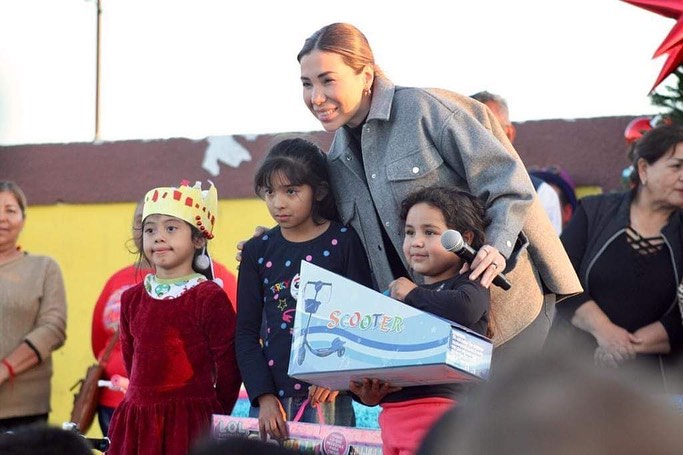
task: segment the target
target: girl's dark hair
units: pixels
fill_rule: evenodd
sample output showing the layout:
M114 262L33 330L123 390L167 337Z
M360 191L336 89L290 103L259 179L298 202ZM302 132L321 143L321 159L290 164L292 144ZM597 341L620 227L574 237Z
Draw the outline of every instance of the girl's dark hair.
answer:
M473 234L472 246L476 251L485 244L485 229L490 222L486 214L485 206L479 200L469 193L452 187L439 186L420 189L410 194L402 201L400 216L404 223L410 208L419 203L425 203L440 210L444 217L447 227L458 231L463 234L469 231Z
M631 182L633 185L633 191L637 191L640 186L640 177L638 171L638 161L642 158L649 164L653 164L671 151L676 144L683 142L683 125L672 124L655 127L643 135L637 142L631 154L633 170L630 175Z
M374 68L375 75L383 75L382 71L375 62L374 55L367 39L363 33L353 25L346 23L333 23L322 28L306 39L303 46L297 56L298 63L305 56L314 50L335 53L341 56L345 64L353 69L358 74L368 65Z
M259 197L263 197L263 190L272 187L273 178L280 175L288 180L291 185L307 185L312 188L313 198L312 217L315 223L321 224L328 220L339 220L333 195L330 187L325 154L318 146L307 140L300 138L293 138L280 141L271 148L255 175L255 192Z
M23 192L19 186L15 182L9 181L0 181L0 192L8 192L14 195L20 208L22 214L22 218L25 218L25 212L27 205L27 201L25 196Z
M470 232L474 235L471 245L476 251L485 244L485 228L489 225L490 221L486 214L485 205L469 193L452 187L439 186L420 189L410 194L402 201L400 217L405 223L410 208L419 203L425 203L440 210L444 217L447 228L459 231L463 236L466 232ZM491 338L495 335L494 319L490 313L485 336Z

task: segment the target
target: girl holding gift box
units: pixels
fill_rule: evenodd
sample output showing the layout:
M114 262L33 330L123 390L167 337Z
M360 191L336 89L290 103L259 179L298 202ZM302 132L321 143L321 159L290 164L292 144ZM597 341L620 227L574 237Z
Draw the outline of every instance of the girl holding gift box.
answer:
M441 236L447 229L454 229L462 233L464 240L476 250L485 244L485 231L487 220L483 205L470 194L451 187L431 187L414 192L403 201L400 216L405 223L403 253L412 271L424 276L424 284L419 286L407 278L399 278L389 283L390 296L416 308L450 320L467 327L480 334L493 335L488 329L490 298L489 290L478 281L469 280L467 273L458 274L463 264L457 255L445 249L441 244ZM467 384L448 384L407 387L400 389L375 379L366 379L361 383L351 382L350 388L363 403L370 406L379 404L382 408L379 419L382 436L384 454L410 454L415 452L429 429L444 413L455 405L467 391Z
M155 188L145 196L141 237L142 255L154 268L155 274L148 274L143 282L125 291L121 298L120 333L123 358L130 380L125 397L114 413L109 430L111 444L108 454L186 454L194 441L209 430L212 413L230 414L237 399L241 382L234 350L235 312L225 292L213 279L211 261L206 252L207 241L212 238L217 208L217 193L213 184L208 191L202 191L200 182L192 188L184 181L179 187Z
M299 292L299 273L301 261L305 260L364 285L371 285L369 265L359 238L352 229L340 224L330 188L324 154L317 145L303 139L295 138L281 141L271 149L255 176L255 191L264 201L277 226L250 240L244 245L238 278L238 300L236 344L238 362L252 406L249 416L258 417L261 436L284 440L288 435L286 421L292 419L307 398L309 384L290 378L287 374L290 356L296 299ZM318 394L326 424L355 426L355 418L351 396L320 389ZM306 408L300 421L318 423L317 412Z

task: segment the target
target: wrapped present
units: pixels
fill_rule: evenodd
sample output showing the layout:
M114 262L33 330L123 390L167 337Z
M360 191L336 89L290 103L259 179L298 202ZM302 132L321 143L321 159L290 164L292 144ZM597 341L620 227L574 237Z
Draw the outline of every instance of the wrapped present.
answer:
M280 443L269 438L268 442L309 454L322 455L382 455L382 444L379 430L295 422L288 422L289 438ZM213 415L212 424L212 434L218 440L230 437L236 437L259 438L258 418L236 417L225 415Z
M460 382L480 381L488 378L493 347L491 340L463 326L412 307L303 260L302 263L288 374L294 378L335 390L348 390L349 380L360 381L364 378L377 378L398 386L405 386Z

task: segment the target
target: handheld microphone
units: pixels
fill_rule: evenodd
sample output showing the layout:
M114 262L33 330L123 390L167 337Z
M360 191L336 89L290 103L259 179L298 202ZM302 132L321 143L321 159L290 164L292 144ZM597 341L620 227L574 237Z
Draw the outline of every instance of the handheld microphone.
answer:
M441 243L444 248L449 251L452 252L468 263L471 264L477 253L472 247L465 242L461 234L455 230L446 230L441 237ZM504 290L508 290L511 288L511 284L502 272L493 279L493 283Z

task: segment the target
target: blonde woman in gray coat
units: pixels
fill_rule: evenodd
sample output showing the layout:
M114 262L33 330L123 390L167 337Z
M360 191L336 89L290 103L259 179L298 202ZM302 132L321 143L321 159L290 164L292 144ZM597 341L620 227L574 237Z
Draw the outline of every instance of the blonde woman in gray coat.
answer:
M388 288L394 279L410 274L401 253L403 227L399 217L400 202L413 190L434 185L452 185L476 195L486 204L488 215L492 221L486 232L487 244L479 250L467 273L487 288L499 273L505 272L513 287L508 292L492 286L492 321L495 347L494 361L511 360L528 351L540 351L550 326L552 315L545 311L557 300L582 290L573 268L534 191L525 167L492 114L485 106L467 97L443 90L396 86L379 70L366 37L351 24L338 23L325 26L307 39L298 55L305 104L326 130L336 133L327 158L332 184L342 222L352 225L360 237L370 260L375 282L380 290Z

